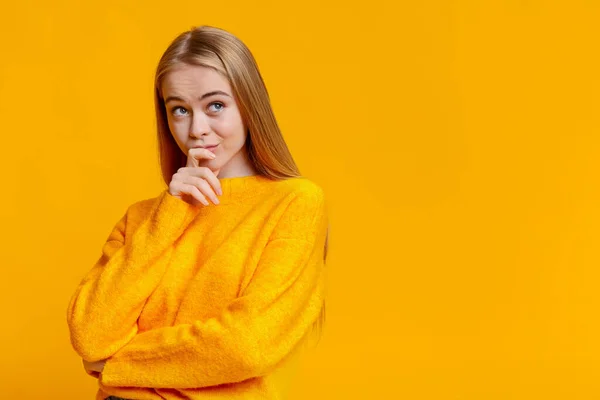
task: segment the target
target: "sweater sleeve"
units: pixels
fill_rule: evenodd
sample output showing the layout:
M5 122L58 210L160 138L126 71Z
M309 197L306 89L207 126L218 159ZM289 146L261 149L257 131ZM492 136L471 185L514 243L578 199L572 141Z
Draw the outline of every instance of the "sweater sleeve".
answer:
M102 254L94 266L84 277L71 297L67 310L67 320L72 346L83 359L92 362L108 358L133 338L138 331L137 320L148 297L157 286L166 270L168 258L163 256L165 252L171 251L172 245L195 215L196 207L170 194L165 190L159 197L148 214L136 229L126 237L127 213L117 222L102 249Z
M226 305L220 314L207 320L156 329L140 333L106 362L100 381L103 385L114 386L165 388L197 388L241 381L266 374L290 353L316 320L321 310L325 296L324 246L327 228L327 217L324 204L321 200L308 204L300 200L290 207L280 220L280 228L271 238L263 251L252 278L241 295Z

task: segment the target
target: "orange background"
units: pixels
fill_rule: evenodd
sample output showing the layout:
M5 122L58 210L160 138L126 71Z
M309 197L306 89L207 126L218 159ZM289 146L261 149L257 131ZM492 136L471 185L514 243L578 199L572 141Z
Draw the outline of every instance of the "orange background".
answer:
M239 36L252 49L268 86L276 116L302 172L324 187L331 203L330 294L326 335L318 352L303 365L295 399L600 399L600 190L599 3L591 0L381 1L371 3L309 0L301 3L235 0L220 2L180 0L176 2L123 2L27 1L1 5L0 119L2 123L0 219L2 223L0 299L2 317L0 383L3 397L25 399L93 399L97 382L85 374L80 359L70 347L66 322L66 305L80 279L93 265L110 230L131 202L156 195L162 188L156 153L152 92L153 73L160 56L177 33L202 24L219 26Z

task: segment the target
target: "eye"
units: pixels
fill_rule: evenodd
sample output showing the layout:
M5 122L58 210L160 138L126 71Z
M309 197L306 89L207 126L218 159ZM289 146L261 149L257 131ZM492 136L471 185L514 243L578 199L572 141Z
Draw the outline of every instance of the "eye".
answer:
M212 110L218 112L220 111L224 108L224 104L220 102L213 102L209 104L209 108L213 106L218 106L220 107Z
M187 110L184 110L186 109L180 106L176 106L171 109L171 113L176 116L180 116L182 114L175 114L175 111L179 109L183 110L187 112Z

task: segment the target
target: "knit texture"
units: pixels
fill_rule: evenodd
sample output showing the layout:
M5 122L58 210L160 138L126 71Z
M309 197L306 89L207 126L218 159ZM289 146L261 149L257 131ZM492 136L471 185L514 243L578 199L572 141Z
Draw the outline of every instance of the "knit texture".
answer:
M223 191L218 205L194 206L164 191L159 196L134 203L116 224L104 244L100 258L79 284L68 305L67 320L73 349L86 361L107 360L102 374L87 372L98 379L97 400L112 396L134 399L284 399L286 380L291 376L285 369L306 339L321 310L326 290L324 251L328 225L327 208L323 190L308 178L293 178L277 181L258 175L220 179Z

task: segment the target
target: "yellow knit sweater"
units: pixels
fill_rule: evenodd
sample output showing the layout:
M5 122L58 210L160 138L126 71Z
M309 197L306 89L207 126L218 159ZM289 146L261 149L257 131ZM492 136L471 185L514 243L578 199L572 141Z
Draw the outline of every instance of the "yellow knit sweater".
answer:
M100 258L79 284L68 305L67 316L71 342L76 352L87 361L107 360L102 374L89 373L98 378L99 388L96 399L101 400L111 395L132 399L284 399L283 370L310 333L310 328L319 315L325 296L324 246L328 227L327 209L323 190L307 178L293 178L277 181L255 175L220 179L223 191L218 205L194 206L164 191L159 196L134 203L117 223L104 244Z

